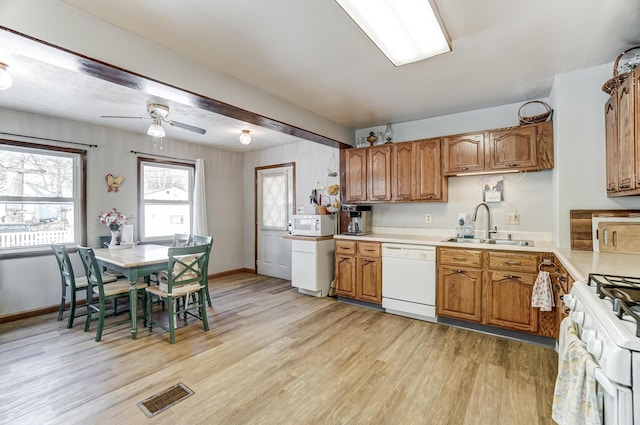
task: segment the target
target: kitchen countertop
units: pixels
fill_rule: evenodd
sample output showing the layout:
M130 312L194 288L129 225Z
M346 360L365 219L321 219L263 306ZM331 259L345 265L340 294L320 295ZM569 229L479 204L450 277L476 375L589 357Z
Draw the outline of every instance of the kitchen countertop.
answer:
M282 237L284 238L282 239L298 240L313 241L318 241L329 240L333 238L335 237L333 235L325 236L321 236L317 237L313 236L291 235L286 235Z
M441 246L469 249L482 249L516 251L543 252L553 253L561 262L570 274L577 280L586 280L589 273L596 273L640 277L640 255L632 254L623 254L573 250L566 248L557 248L551 241L540 241L533 239L534 246L500 245L481 243L467 244L451 242L442 242L449 237L440 235L414 235L390 233L374 233L359 236L345 235L334 235L334 239L407 244Z

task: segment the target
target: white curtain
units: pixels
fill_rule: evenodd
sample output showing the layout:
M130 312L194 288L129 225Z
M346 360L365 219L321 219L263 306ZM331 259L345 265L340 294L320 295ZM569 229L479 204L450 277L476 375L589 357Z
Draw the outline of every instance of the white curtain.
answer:
M195 166L194 196L193 203L193 234L198 235L208 235L207 221L206 202L205 175L203 159L195 159Z

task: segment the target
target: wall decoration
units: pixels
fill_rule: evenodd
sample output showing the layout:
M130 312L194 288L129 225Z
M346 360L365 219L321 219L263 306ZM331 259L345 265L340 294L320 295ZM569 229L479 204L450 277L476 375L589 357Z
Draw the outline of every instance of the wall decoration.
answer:
M483 202L499 202L504 201L504 176L490 175L492 176L486 176L482 178L483 198Z
M108 187L108 192L113 192L111 191L118 192L119 188L125 178L122 176L115 177L114 178L112 174L106 174L106 179Z

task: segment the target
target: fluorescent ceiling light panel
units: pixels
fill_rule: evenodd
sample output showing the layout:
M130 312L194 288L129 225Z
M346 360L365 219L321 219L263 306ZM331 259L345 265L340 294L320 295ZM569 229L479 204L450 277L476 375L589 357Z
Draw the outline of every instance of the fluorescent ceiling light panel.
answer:
M440 24L439 19L429 0L335 0L389 59L396 66L402 65L418 61L440 54L451 51L449 40Z

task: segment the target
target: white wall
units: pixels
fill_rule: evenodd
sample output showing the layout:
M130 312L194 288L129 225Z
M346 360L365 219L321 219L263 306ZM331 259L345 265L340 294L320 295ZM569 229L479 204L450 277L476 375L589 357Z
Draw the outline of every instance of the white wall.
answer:
M120 67L177 87L197 93L342 142L351 143L354 132L335 123L251 86L224 73L210 69L200 63L127 32L70 6L61 1L41 0L2 0L0 4L0 25L53 44ZM25 55L29 52L19 52Z
M124 213L137 215L137 157L129 151L133 150L185 159L203 158L205 163L208 223L209 232L214 238L209 274L243 267L243 241L241 236L245 227L237 218L243 215L242 154L219 150L214 148L167 139L163 151L153 147L150 137L118 130L20 112L0 109L0 132L22 134L98 145L98 148L87 148L87 244L96 247L98 235L109 235L108 229L97 220L100 212L115 207ZM60 299L60 280L53 254L28 258L0 260L0 315L58 304ZM108 173L125 176L119 192L107 192L105 177ZM11 138L35 143L56 144L25 138ZM83 274L81 264L77 262L79 274ZM62 145L77 148L73 145Z
M499 231L512 232L552 232L553 228L552 200L550 196L552 188L552 172L548 171L530 173L504 174L504 202L490 204L492 215L492 225L496 225ZM449 202L380 204L373 204L373 225L377 227L392 227L450 229L453 236L458 213L472 214L475 205L482 201L481 180L483 176L449 177ZM394 134L394 141L400 142L518 125L518 110L523 103L515 103L496 107L408 122L391 124ZM520 214L520 225L506 225L506 214L517 210ZM356 137L367 135L371 131L384 131L384 126L356 130ZM484 212L478 214L477 228L484 228L486 224ZM425 213L432 214L432 223L425 223ZM540 99L550 104L549 98Z
M327 168L334 163L339 175L339 153L338 149L307 141L303 141L268 149L245 153L243 165L243 185L244 213L243 222L246 223L244 235L244 267L253 269L255 265L254 260L254 247L255 233L253 224L255 220L255 181L254 176L256 167L285 163L295 162L295 171L296 175L295 184L296 188L294 205L305 206L309 215L314 213L313 205L309 204L309 197L316 181L320 181L325 186L339 182L339 177L329 178L327 174Z
M640 209L640 197L606 198L605 127L604 106L609 96L601 90L601 85L612 76L612 63L556 76L552 96L556 111L554 124L556 159L554 173L555 185L554 189L556 206L555 242L560 247L570 247L570 229L569 222L571 209Z

